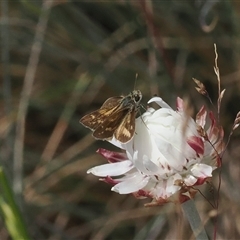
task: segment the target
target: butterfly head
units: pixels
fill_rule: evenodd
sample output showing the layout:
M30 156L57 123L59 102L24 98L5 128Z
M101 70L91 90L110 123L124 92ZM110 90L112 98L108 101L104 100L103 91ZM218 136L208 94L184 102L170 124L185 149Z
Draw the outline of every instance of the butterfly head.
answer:
M136 104L139 104L142 98L142 94L140 90L135 90L131 92L131 93L132 98Z

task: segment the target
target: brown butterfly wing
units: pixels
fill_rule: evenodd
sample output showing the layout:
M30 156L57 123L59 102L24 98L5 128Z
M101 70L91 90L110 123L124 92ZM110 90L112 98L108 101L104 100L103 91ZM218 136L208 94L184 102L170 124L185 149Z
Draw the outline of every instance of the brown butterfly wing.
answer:
M109 117L104 119L104 121L97 127L93 133L93 136L98 139L106 140L112 138L114 134L114 133L119 126L119 125L123 120L128 113L129 109L123 109L123 108L118 111L113 111Z
M122 97L111 97L105 101L101 107L101 108L86 115L81 118L79 122L85 126L86 127L92 129L90 130L94 130L100 126L105 120L105 118L108 118L115 110L116 112L118 107L119 108Z
M103 104L100 109L112 109L119 105L120 105L121 102L124 97L120 96L116 96L114 97L108 98Z
M128 111L128 112L123 119L121 123L118 127L114 133L114 137L119 141L123 143L125 143L131 140L135 132L135 124L136 112L134 107L133 109Z
M106 140L111 139L114 135L116 139L124 143L128 142L133 137L135 130L135 125L136 109L138 106L134 100L132 95L129 95L125 97L122 96L118 97L112 97L106 100L103 104L100 109L86 115L80 119L80 123L94 131L93 132L93 136L98 139Z
M105 111L96 110L96 111L90 113L82 117L79 122L82 124L86 127L91 129L92 130L96 129L103 121L103 119Z

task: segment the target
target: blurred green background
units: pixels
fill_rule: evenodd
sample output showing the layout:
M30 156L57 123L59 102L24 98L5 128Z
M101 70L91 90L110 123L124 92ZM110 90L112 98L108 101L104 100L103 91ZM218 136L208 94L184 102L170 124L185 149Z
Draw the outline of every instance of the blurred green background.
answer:
M184 217L180 206L171 203L161 207L145 208L144 204L151 200L138 200L130 195L120 195L110 191L111 186L99 181L97 177L85 174L88 168L107 162L95 152L99 147L116 150L109 143L92 139L90 131L79 124L79 119L85 114L100 107L106 98L117 95L127 94L135 88L141 90L144 96L142 103L147 107L147 101L155 94L159 95L175 109L176 96L188 99L195 114L203 103L213 110L207 99L197 93L192 78L196 78L204 83L216 107L218 89L216 76L213 70L215 56L213 44L217 44L222 87L227 89L221 108L221 122L225 130L226 141L235 117L240 108L240 1L206 1L200 0L178 1L69 1L65 0L45 1L13 1L1 0L1 95L0 128L1 164L6 172L11 185L13 184L31 239L109 239L194 239L190 228ZM222 179L217 234L218 239L240 239L240 204L239 131L235 131L223 160ZM215 212L199 193L196 198L197 206L208 233L212 238ZM2 217L0 221L0 240L10 239ZM211 189L208 185L200 189L212 200ZM217 187L218 174L216 171L213 181ZM23 125L21 120L26 116L26 121Z

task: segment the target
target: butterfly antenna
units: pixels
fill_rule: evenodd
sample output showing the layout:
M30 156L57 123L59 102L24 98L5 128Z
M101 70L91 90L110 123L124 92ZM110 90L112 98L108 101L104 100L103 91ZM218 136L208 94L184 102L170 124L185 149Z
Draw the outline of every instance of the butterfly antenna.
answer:
M136 88L136 84L138 77L138 73L136 73L135 78L134 87L134 91Z

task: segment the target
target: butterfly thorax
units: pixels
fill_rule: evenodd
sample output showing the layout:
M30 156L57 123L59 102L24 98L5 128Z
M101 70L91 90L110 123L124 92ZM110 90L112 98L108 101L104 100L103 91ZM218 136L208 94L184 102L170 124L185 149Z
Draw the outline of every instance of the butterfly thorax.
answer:
M131 109L135 107L136 111L138 110L140 102L142 98L142 94L139 90L135 90L133 91L127 96L123 98L121 103L123 107L128 107L126 108L130 107Z

